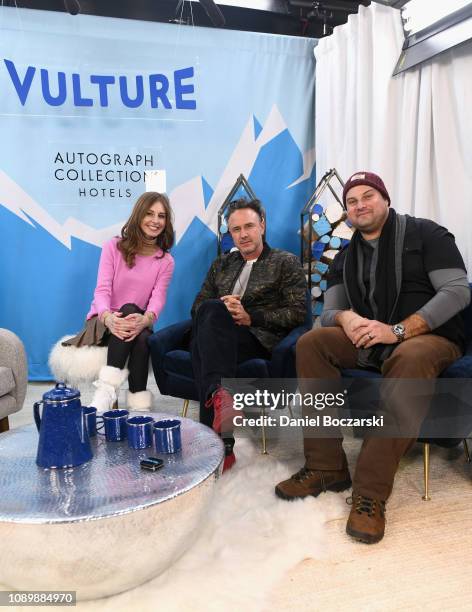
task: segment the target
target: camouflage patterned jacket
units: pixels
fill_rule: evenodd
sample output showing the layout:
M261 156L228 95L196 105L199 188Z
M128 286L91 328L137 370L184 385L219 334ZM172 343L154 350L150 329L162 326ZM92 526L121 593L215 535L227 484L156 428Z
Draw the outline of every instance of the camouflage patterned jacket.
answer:
M271 351L277 343L293 329L305 322L306 312L306 280L299 259L289 252L270 248L266 242L261 254L253 266L246 289L241 302L251 318L250 330L266 349ZM238 250L218 257L212 264L200 291L194 302L191 312L193 317L203 301L230 294L245 262Z

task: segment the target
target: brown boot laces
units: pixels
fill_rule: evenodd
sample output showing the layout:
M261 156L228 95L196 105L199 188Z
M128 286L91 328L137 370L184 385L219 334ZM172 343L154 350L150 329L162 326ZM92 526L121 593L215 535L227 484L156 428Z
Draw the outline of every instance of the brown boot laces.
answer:
M292 476L293 479L298 481L302 481L310 477L314 474L314 471L309 469L305 467L302 467L297 473Z
M359 514L366 513L370 517L374 516L376 512L377 503L379 505L380 515L384 517L385 509L385 502L370 498L359 495L354 495L347 498L345 502L349 505L354 505L355 511Z
M297 473L292 476L293 479L300 482L315 475L316 472L319 472L320 476L322 490L324 491L328 490L326 488L324 476L322 471L318 470L311 470L303 466Z

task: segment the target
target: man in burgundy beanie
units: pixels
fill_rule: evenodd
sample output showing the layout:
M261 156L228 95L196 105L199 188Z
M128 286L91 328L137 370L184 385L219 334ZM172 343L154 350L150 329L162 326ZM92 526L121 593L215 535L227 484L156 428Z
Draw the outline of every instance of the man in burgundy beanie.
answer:
M355 230L351 242L337 254L330 267L320 327L304 334L297 343L297 372L301 393L325 392L340 380L341 369L364 368L382 373L381 407L398 426L398 434L393 437L370 434L364 438L352 481L343 447L341 430L333 425L323 433L313 427L304 427L305 466L291 477L275 486L276 495L287 500L315 496L326 491L343 491L352 486L351 509L346 528L349 535L362 542L373 543L383 538L385 526L385 504L392 490L395 475L400 459L414 444L430 405L430 390L434 379L464 353L464 328L459 312L469 304L470 292L464 263L451 232L432 221L399 214L390 206L390 197L382 179L372 172L362 171L352 175L344 185L343 200L348 219ZM428 393L411 399L405 379L427 384Z

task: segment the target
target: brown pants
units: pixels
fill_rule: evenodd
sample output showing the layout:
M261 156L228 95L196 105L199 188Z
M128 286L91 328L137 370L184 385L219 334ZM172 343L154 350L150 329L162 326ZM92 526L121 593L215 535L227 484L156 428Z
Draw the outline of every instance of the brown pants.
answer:
M340 327L326 327L309 331L300 338L296 346L297 375L299 379L335 380L341 377L340 368L356 368L358 351ZM397 346L389 358L383 363L382 376L386 379L431 379L431 394L434 388L434 380L443 370L460 357L461 353L457 345L442 337L432 334L425 334L407 340ZM416 438L392 438L372 437L364 439L357 463L352 488L358 493L371 498L386 500L390 495L400 459L415 444ZM315 438L304 435L304 447L307 469L335 470L344 468L345 459L341 434L335 438ZM397 417L413 418L418 432L430 406L430 397L425 396L415 399L414 406L406 406L397 386L395 393L388 394L388 411L395 413ZM409 422L408 431L413 431Z

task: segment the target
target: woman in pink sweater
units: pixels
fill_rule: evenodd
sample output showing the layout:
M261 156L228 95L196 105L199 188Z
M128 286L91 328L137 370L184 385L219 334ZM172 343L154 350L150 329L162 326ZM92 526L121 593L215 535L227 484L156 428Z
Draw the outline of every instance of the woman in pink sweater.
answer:
M115 402L120 385L128 378L129 387L128 398L128 407L133 410L148 410L151 406L151 394L147 389L149 352L147 341L153 326L165 304L167 290L174 268L174 261L169 252L174 240L171 209L167 196L154 192L146 192L139 197L130 216L121 231L121 238L116 237L104 244L100 260L96 287L93 300L84 330L65 343L73 346L98 345L108 347L107 364L101 368L98 380L94 382L96 390L91 404L99 410L108 410Z

